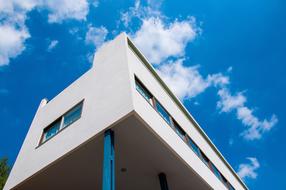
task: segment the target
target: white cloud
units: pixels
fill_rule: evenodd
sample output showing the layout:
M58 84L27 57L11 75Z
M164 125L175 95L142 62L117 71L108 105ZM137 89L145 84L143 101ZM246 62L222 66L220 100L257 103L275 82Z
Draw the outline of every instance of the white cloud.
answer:
M87 44L91 44L95 46L97 48L99 48L104 42L108 33L108 30L104 27L103 26L99 27L95 27L89 26L86 34L85 41Z
M246 159L250 161L250 163L244 163L239 165L238 172L237 172L240 177L245 180L246 178L255 179L256 179L258 175L257 173L257 169L261 168L260 167L260 163L258 162L257 158L251 157L249 157Z
M192 98L205 91L208 87L213 86L219 86L227 84L229 80L227 76L222 75L221 73L209 75L205 78L200 74L198 66L183 66L183 59L179 59L174 62L169 62L165 64L160 65L157 69L160 75L163 79L170 87L175 94L181 99Z
M130 7L128 11L119 13L121 14L121 18L120 19L123 23L125 27L129 27L128 26L133 17L140 17L141 12L140 9L140 1L138 0L136 0L135 3L134 7Z
M58 44L59 43L58 40L52 40L49 45L47 50L50 51L54 49Z
M244 106L237 109L237 118L240 119L245 126L249 126L249 128L243 131L241 135L245 138L245 139L250 140L260 139L262 136L262 134L268 131L274 127L278 122L278 120L277 116L273 114L270 120L264 119L265 120L261 120L252 114L253 111L248 108Z
M246 97L242 94L242 92L237 93L236 95L232 96L227 88L223 88L218 91L218 96L219 94L220 99L217 104L217 107L223 112L230 112L230 111L239 107L243 106L246 101Z
M221 112L225 112L236 111L236 113L237 119L241 120L242 123L248 128L243 131L241 135L246 139L249 140L254 140L262 138L262 134L268 131L274 126L278 123L278 119L276 115L272 115L271 119L269 120L266 119L262 120L257 117L253 115L253 110L252 110L246 106L245 105L247 98L240 92L235 95L232 95L226 87L222 87L218 92L220 99L217 103L217 107Z
M221 73L215 73L217 74L208 75L207 80L209 83L216 87L222 87L230 83L229 81L229 77L225 75L224 75Z
M191 98L199 94L205 90L209 85L209 84L200 74L197 66L191 67L187 67L183 65L183 61L184 60L180 59L175 62L170 62L166 64L161 65L158 69L159 74L172 90L180 99Z
M60 23L67 19L84 20L85 20L89 10L89 6L87 0L71 0L73 1L67 0L60 0L54 1L48 0L44 0L40 7L41 7L48 10L49 12L48 17L48 21L51 23Z
M89 10L88 0L72 0L74 1L64 0L53 1L47 0L0 0L0 66L9 64L11 58L14 58L21 54L25 48L25 42L30 36L29 32L25 24L27 18L27 14L33 9L42 10L48 10L48 21L51 23L62 23L65 19L85 20Z
M186 20L180 21L176 20L169 24L164 22L161 18L157 17L151 17L149 18L143 19L143 22L139 30L133 35L131 35L135 43L144 54L149 59L151 63L155 64L159 64L166 60L167 58L172 57L178 58L179 57L183 57L185 54L185 49L188 43L194 39L197 35L197 29L195 26L195 22L194 18L190 18Z
M155 1L151 0L147 1L147 6L143 6L139 0L136 0L134 6L129 8L127 12L121 12L121 21L127 29L133 19L136 18L139 22L141 24L139 29L135 32L131 32L130 35L134 42L144 54L152 64L158 64L162 63L171 57L176 58L184 58L185 53L185 49L188 43L195 39L195 38L201 31L199 27L197 27L196 22L194 17L189 17L185 20L181 20L175 19L174 21L170 22L168 18L161 13L159 9L161 5L162 1Z
M24 43L26 39L30 37L30 36L27 30L23 28L21 29L16 29L15 27L8 25L0 25L0 66L7 65L8 65L11 58L14 58L21 54L22 52L25 48Z
M51 23L60 23L66 19L85 20L89 10L89 5L87 0L75 0L71 1L67 0L59 0L55 1L47 0L14 0L8 1L4 0L0 0L0 13L4 18L4 16L11 20L8 16L14 19L18 17L26 18L26 14L33 9L44 10L48 10L48 21Z
M97 0L94 0L90 1L93 7L95 7L95 8L99 6L99 1Z
M133 19L138 19L142 21L144 18L157 17L163 17L160 11L159 12L160 3L161 5L160 1L147 1L147 6L142 6L141 2L140 0L136 0L133 7L130 7L126 12L122 12L120 13L121 17L120 20L126 28L127 28Z

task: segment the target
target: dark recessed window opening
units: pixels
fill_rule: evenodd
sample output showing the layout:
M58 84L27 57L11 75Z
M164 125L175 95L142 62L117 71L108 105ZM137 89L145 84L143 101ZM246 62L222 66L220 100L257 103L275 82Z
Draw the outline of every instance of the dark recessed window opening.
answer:
M209 167L210 160L208 158L201 150L201 157L204 163Z
M152 100L153 96L151 94L144 86L139 80L136 80L136 89L149 103L153 104Z
M185 131L183 130L175 120L171 120L173 121L173 125L174 129L176 132L180 137L181 138L185 141L186 139L185 135L186 135Z

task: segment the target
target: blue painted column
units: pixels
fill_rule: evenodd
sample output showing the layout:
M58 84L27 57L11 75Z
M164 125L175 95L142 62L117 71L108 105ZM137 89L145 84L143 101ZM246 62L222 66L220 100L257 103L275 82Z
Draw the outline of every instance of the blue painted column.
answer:
M104 134L104 144L103 163L103 183L102 190L115 190L115 168L114 144L114 135L113 131L109 129Z
M161 189L162 190L168 190L167 178L166 177L165 173L161 173L158 175L159 177Z

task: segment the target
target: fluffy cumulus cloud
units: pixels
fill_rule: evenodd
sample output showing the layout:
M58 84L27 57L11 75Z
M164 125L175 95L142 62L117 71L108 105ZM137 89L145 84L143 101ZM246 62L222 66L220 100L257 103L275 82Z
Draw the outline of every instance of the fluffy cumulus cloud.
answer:
M223 88L218 91L219 98L220 96L220 100L217 104L217 107L223 112L228 112L236 108L243 106L246 101L246 97L240 92L235 95L231 95L228 89L227 88Z
M159 64L166 60L167 58L172 57L181 57L185 55L185 49L188 43L194 39L197 34L197 30L195 26L195 22L194 18L190 18L186 20L181 21L175 20L174 22L168 23L164 22L160 17L152 17L144 19L140 29L131 37L140 50L144 53L151 63L155 64Z
M94 45L97 48L99 48L104 42L108 33L108 30L104 27L103 26L99 27L94 27L90 25L88 28L88 30L85 37L85 42L88 44Z
M278 120L278 118L273 114L271 118L269 120L265 119L260 119L253 114L253 110L249 108L245 105L247 98L243 95L242 91L238 93L234 95L233 96L227 88L223 88L218 91L218 95L220 99L217 104L218 109L222 112L226 112L235 111L236 113L237 119L241 120L242 124L246 126L247 128L241 134L245 139L249 140L253 140L260 139L265 132L269 131L277 124Z
M248 157L247 160L249 161L248 163L244 163L239 165L238 172L237 172L240 177L245 180L246 178L255 179L257 178L258 174L257 175L257 171L260 167L260 164L257 159L257 158L252 157Z
M153 1L147 1L148 6L144 6L142 5L140 0L136 0L133 7L131 7L126 11L124 13L124 11L120 13L121 17L120 18L121 21L125 27L128 27L130 23L131 23L133 19L137 19L141 20L152 17L161 17L162 19L162 15L160 11L159 10L160 4L163 3L159 0Z
M75 0L71 1L65 0L52 1L46 0L0 0L0 65L8 65L11 58L14 58L22 53L25 48L25 42L30 36L29 32L25 24L27 17L28 12L34 9L40 10L48 10L48 21L51 23L60 23L67 19L85 20L89 10L88 0Z
M27 30L23 28L21 29L17 29L13 26L4 24L5 25L0 25L0 66L7 65L9 64L9 60L18 56L25 48L24 44L25 40L29 37L29 34Z
M228 77L221 74L221 73L210 75L204 78L199 71L199 66L183 66L183 59L178 59L177 61L164 64L157 68L160 75L163 79L170 87L175 94L181 99L192 98L205 91L208 87L213 86L218 86L225 85L229 83Z
M40 6L49 11L48 17L48 21L51 23L60 23L65 20L67 19L84 20L85 20L89 10L89 5L87 1L88 0L71 0L73 1L67 0L60 0L54 1L48 0L44 0L43 2L39 4Z

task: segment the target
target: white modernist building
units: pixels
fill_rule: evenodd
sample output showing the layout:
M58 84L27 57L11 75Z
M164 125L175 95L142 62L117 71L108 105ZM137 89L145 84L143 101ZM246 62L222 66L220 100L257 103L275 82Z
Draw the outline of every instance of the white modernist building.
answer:
M76 190L80 189L89 190L188 190L228 190L243 190L248 189L183 105L162 80L145 58L124 33L114 40L107 43L101 47L95 55L93 67L50 101L42 100L37 111L4 189L5 190L54 190L61 189Z

